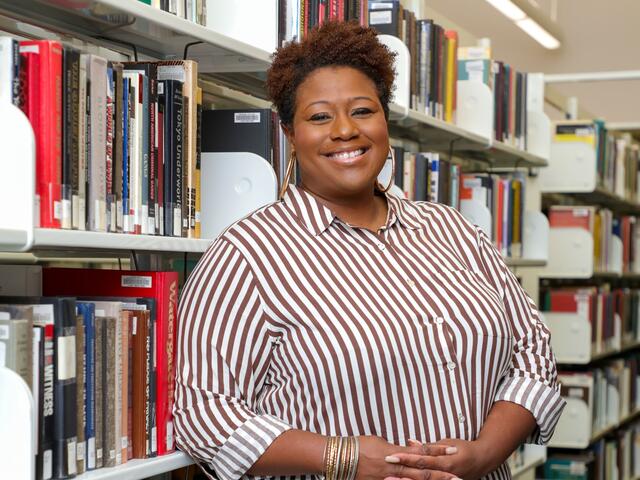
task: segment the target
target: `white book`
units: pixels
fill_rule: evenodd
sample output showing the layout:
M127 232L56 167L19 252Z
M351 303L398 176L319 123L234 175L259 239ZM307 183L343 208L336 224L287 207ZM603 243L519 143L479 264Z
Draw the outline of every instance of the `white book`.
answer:
M142 147L141 142L142 138L143 106L139 100L140 80L140 73L131 71L123 71L123 78L129 78L131 85L131 92L132 98L131 102L133 106L131 113L132 117L129 130L129 198L129 233L141 233L142 219Z
M87 75L90 87L89 91L90 105L89 126L90 158L87 163L89 188L88 196L89 208L89 222L90 230L95 231L106 232L106 114L107 78L107 59L94 55L87 55Z

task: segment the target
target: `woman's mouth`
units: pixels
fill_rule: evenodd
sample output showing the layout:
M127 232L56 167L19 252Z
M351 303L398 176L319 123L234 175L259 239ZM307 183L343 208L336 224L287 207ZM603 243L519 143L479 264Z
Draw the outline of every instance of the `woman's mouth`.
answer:
M359 161L368 150L368 148L356 148L356 149L340 151L324 155L333 161L344 165L348 165Z

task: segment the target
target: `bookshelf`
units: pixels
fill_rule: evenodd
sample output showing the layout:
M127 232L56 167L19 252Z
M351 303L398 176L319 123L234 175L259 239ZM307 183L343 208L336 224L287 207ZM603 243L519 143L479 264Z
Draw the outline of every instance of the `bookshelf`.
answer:
M200 72L211 76L204 79L221 79L224 85L207 89L214 94L245 104L261 105L263 96L262 77L269 65L269 53L201 26L133 0L89 0L75 3L58 0L23 0L19 2L0 0L0 15L6 16L1 25L11 25L13 30L20 33L23 22L105 45L136 45L139 53L155 58L182 58L185 46L195 42L203 43L190 48L189 57L199 62ZM0 158L0 172L12 172L0 179L0 201L17 206L19 220L6 218L0 213L0 252L51 252L70 253L138 251L149 252L180 252L203 253L212 240L34 228L33 184L35 177L33 166L33 149L24 148L34 139L30 127L20 120L17 127L7 131L20 134L14 140L15 145L24 147ZM485 162L489 168L544 167L547 163L547 157L539 152L524 151L457 125L448 123L414 110L406 110L398 105L391 105L390 133L442 150ZM145 460L134 460L117 467L88 472L77 477L81 480L126 479L141 479L194 463L186 455L179 453ZM544 452L526 456L525 464L514 471L515 476L527 474L544 460ZM508 259L509 267L539 267L545 265L545 260ZM14 117L20 117L13 112L8 122L15 127ZM9 189L10 185L19 186L19 192ZM2 137L4 149L10 139ZM238 93L234 87L251 93ZM18 172L12 169L20 164Z

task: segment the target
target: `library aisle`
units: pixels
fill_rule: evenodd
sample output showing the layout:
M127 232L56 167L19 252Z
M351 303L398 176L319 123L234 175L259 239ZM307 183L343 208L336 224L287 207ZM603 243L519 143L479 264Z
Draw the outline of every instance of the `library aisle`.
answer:
M269 292L277 301L262 303L244 292L216 305L211 333L200 326L179 335L187 310L210 311L214 288L197 301L182 298L183 288L204 275L222 279L226 293L241 285L261 282L244 258L252 249L222 251L228 227L275 201L286 182L300 182L302 166L288 169L295 154L282 115L269 101L266 82L276 48L312 38L314 29L335 21L373 29L372 35L394 55L395 78L388 108L389 155L377 179L398 202L419 202L423 208L454 209L485 234L504 262L501 273L523 288L537 307L535 331L490 335L490 344L511 341L512 356L529 365L544 357L547 330L557 365L547 361L530 371L513 367L520 387L495 387L496 395L517 403L538 387L536 419L556 424L553 433L543 424L502 465L482 478L529 480L640 480L640 104L638 58L640 4L623 0L143 0L0 0L0 479L33 480L66 479L192 480L241 478L252 465L245 464L272 434L304 411L330 416L340 398L323 398L329 390L296 393L295 417L289 418L288 394L307 382L275 367L278 356L288 367L306 357L288 358L280 344L290 326L268 333L269 362L257 361L258 332L269 328L246 321L231 338L242 347L220 360L220 370L196 376L180 355L210 336L209 357L228 347L222 320L253 304L267 318L291 292ZM464 351L447 319L424 310L416 344L450 357L442 365L430 364L422 398L440 399L438 380L464 367ZM329 480L360 479L353 466L359 452L352 437L334 437L323 454L323 475ZM218 442L200 449L184 440L184 416L174 412L199 401L207 404L199 435ZM451 418L435 418L434 431L416 432L415 438L467 438L465 415L451 413ZM349 348L375 356L381 339L401 323L389 309L379 334ZM478 271L455 270L463 279L498 301L494 284ZM375 433L389 440L406 428L393 425L387 411L379 414L389 431ZM566 404L557 418L546 419L541 411L553 411L553 388ZM255 226L260 242L295 244L285 236L268 238ZM273 411L251 411L270 394L275 399ZM239 419L246 422L227 439L222 433ZM522 306L504 289L504 308ZM408 352L398 363L404 368L418 363ZM199 385L225 384L221 395ZM305 253L314 261L321 251L310 246ZM324 211L301 222L315 226ZM327 291L317 282L318 307ZM444 280L433 279L434 293L444 288ZM416 287L407 270L402 286ZM328 303L343 304L346 291ZM242 459L229 458L235 447ZM339 259L338 249L325 257Z

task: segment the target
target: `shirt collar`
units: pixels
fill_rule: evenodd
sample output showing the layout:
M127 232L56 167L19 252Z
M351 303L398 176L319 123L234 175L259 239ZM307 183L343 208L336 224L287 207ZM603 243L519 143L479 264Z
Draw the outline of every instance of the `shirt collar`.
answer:
M313 234L317 236L325 231L337 217L335 213L302 188L294 185L289 185L285 193L283 200L286 206L290 208L297 220L308 230ZM422 225L418 212L411 202L406 201L386 192L384 194L387 200L389 211L386 227L390 227L397 220L404 227L411 230L421 229Z

